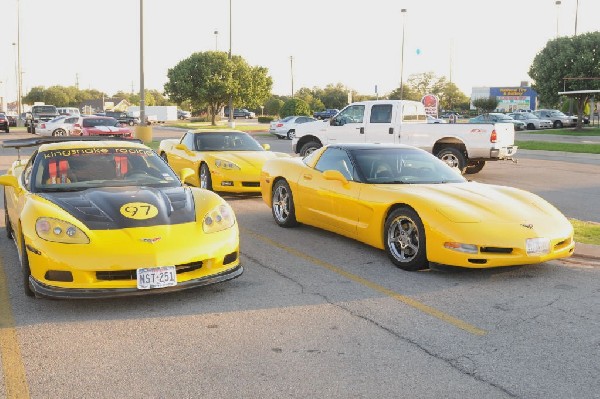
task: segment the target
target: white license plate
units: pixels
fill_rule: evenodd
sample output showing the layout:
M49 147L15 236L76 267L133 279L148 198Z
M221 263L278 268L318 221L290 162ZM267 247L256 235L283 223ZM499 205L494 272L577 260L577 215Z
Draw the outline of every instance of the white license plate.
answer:
M527 255L537 255L548 254L550 251L550 240L547 238L531 238L526 240L526 249Z
M177 285L176 270L175 266L163 266L165 267L147 268L143 268L137 269L137 289L147 289L160 288Z

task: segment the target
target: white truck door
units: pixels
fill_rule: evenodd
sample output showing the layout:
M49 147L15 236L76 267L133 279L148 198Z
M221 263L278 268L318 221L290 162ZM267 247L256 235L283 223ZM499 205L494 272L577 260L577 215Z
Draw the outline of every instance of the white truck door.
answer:
M381 103L367 106L366 115L368 119L365 126L365 131L366 141L370 143L394 143L398 132L395 126L397 108L391 103Z
M431 135L431 131L428 127L425 111L420 103L412 101L408 101L400 104L402 109L398 118L399 123L395 124L398 126L399 132L396 131L397 143L411 145L422 148L425 147L430 146L433 139Z
M326 129L327 141L328 144L343 143L365 143L365 104L356 104L354 105L350 105L345 108L338 114L330 120L330 126Z

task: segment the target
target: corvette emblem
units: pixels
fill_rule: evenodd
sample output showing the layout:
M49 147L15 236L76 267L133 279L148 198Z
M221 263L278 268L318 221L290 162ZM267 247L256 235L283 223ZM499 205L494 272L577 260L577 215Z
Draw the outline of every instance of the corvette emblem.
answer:
M157 242L161 240L161 237L156 237L152 238L141 238L140 240L144 242L152 244Z
M522 226L529 229L533 229L533 224L523 224L525 223L521 224L521 226Z

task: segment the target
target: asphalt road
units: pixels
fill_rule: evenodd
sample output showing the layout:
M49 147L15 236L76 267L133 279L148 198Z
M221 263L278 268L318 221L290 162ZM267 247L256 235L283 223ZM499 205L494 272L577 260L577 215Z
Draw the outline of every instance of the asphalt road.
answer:
M258 196L224 196L234 207L241 231L241 259L246 271L239 278L222 284L179 293L115 300L59 301L26 298L22 293L16 249L3 233L0 237L0 355L4 372L0 373L0 397L65 398L200 398L394 398L599 398L600 387L598 355L599 343L600 263L571 259L530 266L482 270L444 269L410 273L396 269L380 250L306 226L286 230L275 225L269 209ZM547 192L560 191L560 184L547 181L565 167L577 175L560 178L568 191L590 183L577 183L589 168L588 164L521 159L518 163L489 164L476 179L521 183L525 176L531 188ZM0 169L5 169L10 155L0 151Z

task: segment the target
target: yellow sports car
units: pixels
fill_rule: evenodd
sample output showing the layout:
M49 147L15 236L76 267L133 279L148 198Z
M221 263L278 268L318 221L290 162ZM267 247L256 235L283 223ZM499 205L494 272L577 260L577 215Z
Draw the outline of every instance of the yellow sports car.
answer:
M186 132L180 139L168 139L160 141L158 153L173 169L177 173L184 168L192 168L196 173L185 181L195 186L219 192L244 193L260 193L260 174L262 166L266 160L281 157L290 157L289 154L268 151L271 147L267 144L262 146L251 136L244 132L232 130L198 130Z
M201 189L183 186L181 181L194 172L184 169L179 178L151 148L129 140L103 140L96 137L48 137L5 141L3 147L15 148L40 145L30 158L15 161L6 174L0 177L0 184L4 186L4 202L6 233L16 244L21 264L25 295L32 296L67 298L111 297L175 291L230 280L242 274L239 256L239 232L235 216L230 206L217 194Z
M428 268L429 262L471 268L483 268L537 263L570 256L574 251L573 228L569 221L553 206L535 194L510 187L482 184L465 180L457 171L427 152L410 146L391 146L376 144L327 145L304 158L274 159L264 164L261 176L262 199L271 207L275 222L284 228L303 223L328 230L385 250L392 262L401 269L412 271Z

